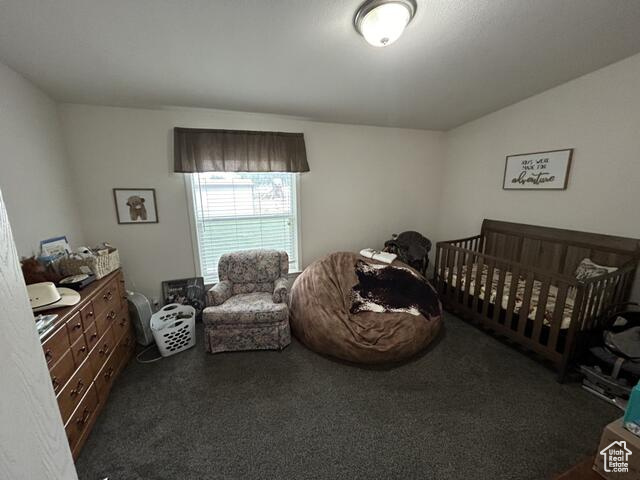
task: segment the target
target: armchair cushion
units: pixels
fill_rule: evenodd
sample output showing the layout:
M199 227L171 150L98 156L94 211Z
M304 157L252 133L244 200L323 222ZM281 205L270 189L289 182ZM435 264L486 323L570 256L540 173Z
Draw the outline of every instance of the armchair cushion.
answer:
M211 288L208 292L207 297L207 304L210 306L215 306L223 304L227 300L232 296L233 288L233 284L227 280L223 280L218 283Z
M273 301L275 303L287 303L288 297L288 279L285 277L280 277L274 282Z
M274 285L273 282L266 282L262 283L233 283L232 295L259 292L272 293L274 289Z
M205 325L236 324L271 324L281 322L287 322L288 318L288 308L286 304L280 303L274 303L270 293L260 292L254 293L240 294L232 296L221 305L208 307L204 310L203 319Z
M287 253L274 250L247 250L225 254L221 257L218 266L219 279L224 280L229 280L235 284L260 284L271 283L288 272L288 257Z

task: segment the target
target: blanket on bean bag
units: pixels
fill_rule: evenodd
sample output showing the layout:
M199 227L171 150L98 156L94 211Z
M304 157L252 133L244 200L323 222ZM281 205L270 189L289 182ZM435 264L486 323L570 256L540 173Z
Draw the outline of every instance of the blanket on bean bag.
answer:
M360 363L373 364L396 362L407 359L425 348L436 336L440 329L442 321L442 308L431 286L414 270L398 261L391 264L411 270L431 291L430 305L425 306L424 302L414 311L393 308L388 311L369 311L358 306L352 311L354 304L354 292L363 293L363 276L358 276L356 268L359 261L375 265L381 263L350 252L337 252L313 263L302 272L295 281L291 290L290 318L292 331L299 340L312 350L341 359Z

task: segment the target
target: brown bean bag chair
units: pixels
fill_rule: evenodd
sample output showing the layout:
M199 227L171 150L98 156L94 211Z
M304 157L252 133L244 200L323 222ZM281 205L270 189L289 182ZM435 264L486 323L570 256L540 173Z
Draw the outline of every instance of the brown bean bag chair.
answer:
M417 315L401 312L376 312L366 311L354 314L350 312L352 288L359 283L355 268L359 259L371 264L381 263L350 252L340 252L331 254L307 267L296 279L291 290L290 320L293 334L311 350L341 359L360 363L375 364L401 361L410 357L422 350L435 338L441 327L442 308L434 293L435 303L433 311L438 313L427 318L423 314ZM410 268L396 260L392 265Z

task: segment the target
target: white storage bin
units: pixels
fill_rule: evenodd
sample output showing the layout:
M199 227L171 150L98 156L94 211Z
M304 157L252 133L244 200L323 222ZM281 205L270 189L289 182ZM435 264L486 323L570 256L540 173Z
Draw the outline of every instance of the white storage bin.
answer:
M196 345L195 328L195 309L190 306L173 303L165 306L156 313L152 315L150 324L152 333L161 355L165 357L175 354L192 347Z

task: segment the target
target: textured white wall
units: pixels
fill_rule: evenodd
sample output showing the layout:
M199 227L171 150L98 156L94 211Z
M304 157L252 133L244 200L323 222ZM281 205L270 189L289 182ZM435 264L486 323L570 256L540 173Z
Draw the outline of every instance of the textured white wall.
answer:
M312 122L288 117L196 109L147 110L78 105L59 106L67 149L73 169L69 178L52 102L5 67L0 69L0 83L10 95L2 97L0 144L3 165L1 178L20 253L29 253L41 238L66 232L74 244L84 243L81 231L85 230L87 244L108 240L120 247L123 264L134 287L149 295L158 295L161 280L195 274L183 176L172 173L172 126L304 131L312 171L301 176L302 267L333 250L356 250L366 245L379 246L394 231L414 228L437 240L476 232L485 217L636 237L640 236L638 200L640 136L640 97L637 86L640 75L640 55L635 56L499 111L446 133ZM567 191L503 191L501 187L504 159L508 154L571 147L576 148ZM156 187L160 221L157 225L118 225L116 221L111 192L112 187ZM75 220L74 204L80 205L82 230ZM25 131L41 133L26 142ZM34 194L24 187L36 183ZM11 158L21 158L17 168Z
M78 105L62 105L60 109L69 154L73 162L83 225L89 244L106 240L119 247L123 266L129 285L148 295L159 295L160 281L194 275L195 269L183 175L172 173L172 130L173 126L260 130L296 131L305 133L310 172L301 174L299 191L301 232L302 267L330 252L341 250L358 250L366 246L379 247L395 232L412 229L431 235L436 227L442 163L444 155L444 135L438 132L320 123L286 117L195 109L144 110ZM159 223L151 225L117 225L112 195L113 187L156 187Z
M440 240L478 233L483 217L640 238L640 54L623 61L582 77L448 132L447 137L447 158L444 176L438 234ZM506 155L574 147L574 152L568 186L565 191L502 191L502 180ZM636 282L635 298L640 298L639 282Z
M0 478L10 480L54 479L72 480L77 478L69 447L44 356L36 330L11 231L0 191L0 308L3 332L0 336L0 382L3 386L0 398Z
M65 234L73 243L82 243L84 239L77 209L77 200L73 193L72 174L61 134L57 110L54 102L17 73L0 63L0 187L3 192L18 251L21 256L28 256L39 252L39 240Z

